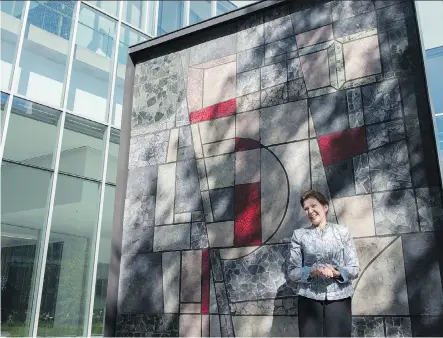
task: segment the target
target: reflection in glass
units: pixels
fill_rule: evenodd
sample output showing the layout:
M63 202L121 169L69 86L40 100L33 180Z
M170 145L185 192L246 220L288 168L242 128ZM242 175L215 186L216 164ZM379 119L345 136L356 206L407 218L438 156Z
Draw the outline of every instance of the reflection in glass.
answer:
M132 29L127 26L122 24L120 34L119 45L117 59L117 70L115 87L114 92L113 111L112 124L120 128L121 122L123 100L124 85L126 66L129 45L130 46L140 42L145 41L149 38L148 37Z
M217 1L217 6L216 15L220 15L231 11L235 10L237 7L229 1Z
M18 86L18 92L26 97L56 106L60 106L62 100L64 79L66 70L70 44L70 35L73 24L73 17L75 1L31 1L30 6L21 56L19 64L20 70L20 76Z
M42 231L46 224L52 174L51 172L3 161L1 168L1 296L1 330L2 336L28 336L31 313L31 305L36 294L35 290L38 246L41 240ZM43 293L42 299L53 300L53 296ZM56 283L56 280L44 281L49 285Z
M113 217L115 193L115 187L110 185L106 185L105 189L103 207L103 213L101 227L100 240L98 256L96 280L92 324L92 335L103 335L104 317L105 313L108 277L111 249L111 245L113 222Z
M158 26L157 35L162 35L169 32L176 30L183 27L184 21L184 1L160 1L159 4L158 22Z
M0 136L2 135L3 131L4 124L6 112L6 106L9 95L5 93L1 93L1 106L0 125Z
M118 159L119 150L120 142L120 131L116 129L112 128L110 135L110 140L108 158L107 170L106 181L107 183L116 184L117 173Z
M12 71L17 47L18 37L20 33L22 16L25 2L23 1L0 1L0 21L1 53L1 66L0 70L1 88L3 90L9 90Z
M72 68L72 73L69 90L67 106L69 110L90 118L101 121L106 121L108 108L108 101L110 82L112 71L112 59L114 55L115 34L116 28L116 21L82 4L80 10L74 57Z
M97 221L99 193L99 184L82 179L59 174L57 181L54 210L49 240L51 251L48 247L47 261L44 276L43 294L48 296L42 297L37 336L83 336L86 319L88 302L89 274L92 258L91 253L94 249L94 234Z
M104 125L74 116L68 114L66 118L60 156L59 171L72 174L77 176L90 178L98 180L101 179L103 164L104 138L106 128Z
M207 19L211 17L211 1L191 1L190 4L190 11L189 24L194 24Z
M58 122L60 118L60 112L56 110L16 97L13 98L12 105L4 151L4 159L20 163L49 169L53 169L55 156L54 155L57 142Z
M114 16L118 16L119 2L120 1L111 1L105 0L107 1L99 0L97 1L87 1L90 3L94 5L99 8L103 9L105 11Z

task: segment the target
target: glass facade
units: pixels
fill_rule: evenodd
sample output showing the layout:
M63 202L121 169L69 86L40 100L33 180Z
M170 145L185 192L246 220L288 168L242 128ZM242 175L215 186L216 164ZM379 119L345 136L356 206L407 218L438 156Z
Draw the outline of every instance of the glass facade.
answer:
M1 147L1 336L99 336L103 334L112 232L113 215L126 63L129 46L203 20L236 8L229 1L0 1L1 53L1 108L0 123Z

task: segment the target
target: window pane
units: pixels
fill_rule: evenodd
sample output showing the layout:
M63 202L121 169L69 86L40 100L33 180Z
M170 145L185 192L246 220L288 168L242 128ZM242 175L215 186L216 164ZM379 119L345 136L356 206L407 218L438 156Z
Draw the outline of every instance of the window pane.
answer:
M87 1L90 3L102 9L112 15L117 16L118 16L118 11L119 1L105 1L101 0L103 1Z
M123 101L124 85L126 66L128 51L129 46L148 40L148 37L132 29L127 26L122 24L121 28L117 60L117 68L116 81L114 91L113 111L112 118L112 122L115 126L120 127L121 123L122 109Z
M158 28L157 35L161 35L178 29L183 27L184 3L183 1L159 1Z
M0 117L1 121L0 132L0 136L2 135L6 112L6 106L9 95L4 93L1 93L1 113Z
M88 304L87 298L90 278L90 268L92 264L92 253L94 249L94 234L97 220L99 192L99 184L85 180L59 174L57 183L53 216L48 248L47 263L44 275L44 282L37 336L83 336L83 328L85 324Z
M112 70L112 60L114 53L116 22L103 14L82 5L80 12L76 42L76 46L72 69L72 74L70 84L68 99L68 109L81 115L105 122L107 118L109 89Z
M17 91L21 94L33 99L56 106L60 106L62 101L63 87L69 51L71 29L73 25L73 17L75 1L32 1L30 6L21 56L19 64L20 70L20 74Z
M191 1L190 4L190 13L189 24L194 24L207 19L211 17L211 1Z
M106 179L107 183L116 184L117 170L118 164L118 158L120 142L120 131L116 129L112 128L111 131L109 149L107 169L107 175Z
M60 158L59 171L98 180L101 179L103 164L104 136L106 126L71 115L67 115L63 137Z
M1 169L1 288L2 336L29 336L29 325L31 313L30 305L35 294L35 290L38 244L41 240L42 230L46 225L46 221L50 191L51 172L10 163L3 161Z
M10 82L17 45L21 27L21 22L25 1L0 1L0 11L1 19L0 17L1 53L1 67L0 71L1 81L1 90L8 90L10 87Z
M221 14L229 12L238 8L229 1L217 1L217 10L216 15L221 15Z
M115 193L115 187L108 185L106 185L105 189L101 230L100 237L100 242L98 256L96 280L93 315L92 330L92 335L103 335L103 330L106 302L107 288L109 267L111 250L111 245L113 222L113 217Z
M57 141L58 129L58 123L60 116L60 112L50 108L15 97L13 98L12 106L4 152L4 159L44 168L52 169L54 165L54 155Z

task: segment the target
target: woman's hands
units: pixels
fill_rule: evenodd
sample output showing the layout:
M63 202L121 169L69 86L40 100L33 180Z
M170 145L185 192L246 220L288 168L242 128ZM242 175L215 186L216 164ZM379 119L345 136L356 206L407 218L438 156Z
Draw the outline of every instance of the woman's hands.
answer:
M321 276L329 278L336 278L340 276L340 272L334 266L327 264L325 265L317 268L313 268L311 271L310 275L314 277L315 276Z

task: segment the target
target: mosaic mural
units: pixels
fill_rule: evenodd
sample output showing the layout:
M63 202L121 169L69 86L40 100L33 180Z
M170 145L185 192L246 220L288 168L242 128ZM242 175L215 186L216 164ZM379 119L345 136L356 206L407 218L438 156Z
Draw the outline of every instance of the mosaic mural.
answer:
M228 23L225 35L137 64L135 74L128 179L124 218L116 332L120 336L297 336L297 286L286 278L286 262L292 230L308 225L299 204L300 193L312 187L331 198L330 220L348 226L355 239L362 271L355 283L353 332L355 336L391 336L434 335L443 332L442 252L437 248L443 238L443 206L430 114L426 96L414 10L411 1L343 1L321 2L310 8L291 1L263 11L250 13L234 25Z

